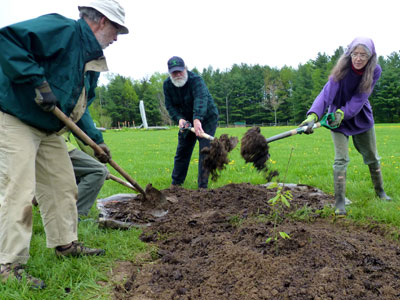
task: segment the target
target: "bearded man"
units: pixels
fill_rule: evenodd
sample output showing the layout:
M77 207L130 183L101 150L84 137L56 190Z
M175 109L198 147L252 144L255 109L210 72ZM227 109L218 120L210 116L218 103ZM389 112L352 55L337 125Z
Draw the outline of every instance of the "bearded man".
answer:
M187 173L192 153L197 140L199 140L198 184L199 189L208 188L208 182L209 172L203 168L203 164L204 156L201 152L202 148L210 146L210 141L200 137L205 133L214 136L216 130L218 119L218 111L213 99L206 85L200 76L188 70L182 58L175 56L168 60L168 68L169 76L164 82L163 86L166 108L171 118L178 123L180 129L188 127L192 124L195 130L195 134L188 130L179 130L178 137L178 143L176 153L174 160L174 168L172 174L172 187L179 186L184 183Z

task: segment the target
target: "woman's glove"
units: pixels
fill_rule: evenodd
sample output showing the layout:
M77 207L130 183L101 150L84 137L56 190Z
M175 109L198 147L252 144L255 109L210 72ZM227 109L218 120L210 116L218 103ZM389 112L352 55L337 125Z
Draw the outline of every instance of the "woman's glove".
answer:
M334 114L334 119L330 116L329 115L328 122L330 126L335 128L339 127L344 117L344 113L341 109L337 109L335 113Z
M300 127L307 126L307 129L303 132L306 134L311 134L314 132L313 129L314 124L318 121L318 116L314 113L312 113L307 116L307 118L298 126Z

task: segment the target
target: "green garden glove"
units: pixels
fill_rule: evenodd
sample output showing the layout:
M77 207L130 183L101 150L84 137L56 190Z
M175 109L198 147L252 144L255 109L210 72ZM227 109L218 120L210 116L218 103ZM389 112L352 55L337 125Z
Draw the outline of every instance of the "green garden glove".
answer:
M344 113L341 109L337 109L335 113L334 114L334 119L331 117L328 118L328 122L330 126L335 128L339 127L344 117Z
M35 89L36 96L35 98L35 102L39 105L41 109L47 112L49 112L53 111L58 102L56 97L52 91L47 81L44 81L41 85L36 88Z
M312 113L307 116L307 118L298 126L300 127L307 126L307 129L303 132L306 134L311 134L314 132L313 129L314 124L318 121L318 116L314 113Z

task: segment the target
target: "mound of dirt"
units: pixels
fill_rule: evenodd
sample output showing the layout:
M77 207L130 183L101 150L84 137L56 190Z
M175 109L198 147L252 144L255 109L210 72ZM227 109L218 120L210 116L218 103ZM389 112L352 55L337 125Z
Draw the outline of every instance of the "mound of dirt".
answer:
M274 221L269 217L271 209L267 202L276 194L274 190L248 184L231 184L214 190L196 191L181 188L162 190L165 194L176 199L175 203L169 202L168 212L165 216L155 219L150 226L143 229L142 240L158 247L158 259L149 263L139 260L131 266L131 274L126 282L115 287L114 299L159 299L200 300L303 299L400 299L400 248L398 243L384 239L386 232L378 226L364 228L355 225L346 219L320 218L319 210L334 202L333 196L327 195L313 187L302 185L288 185L293 196L290 208L285 208L276 227L277 232L286 232L291 238L266 243L267 237L274 237ZM292 214L300 208L305 208L295 215L304 217L300 220Z

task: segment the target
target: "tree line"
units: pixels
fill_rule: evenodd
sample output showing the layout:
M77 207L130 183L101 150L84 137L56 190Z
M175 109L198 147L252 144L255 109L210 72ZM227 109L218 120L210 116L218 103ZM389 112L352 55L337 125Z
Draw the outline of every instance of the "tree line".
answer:
M285 66L279 69L267 66L240 64L223 71L209 67L201 72L196 69L190 70L202 76L217 105L220 115L220 125L247 124L298 124L304 119L308 109L327 81L331 70L344 51L343 47L339 47L331 56L319 53L316 58L294 68ZM99 86L96 91L96 98L90 109L90 113L98 126L110 128L128 124L138 126L142 124L139 108L139 100L144 101L148 126L173 125L164 106L163 82L169 74L154 73L151 77L140 80L135 80L119 75L112 75L107 85ZM375 121L379 123L387 123L400 122L400 56L398 52L394 52L385 58L380 55L378 62L382 68L382 74L369 98L374 112Z

